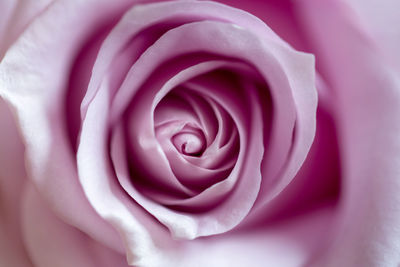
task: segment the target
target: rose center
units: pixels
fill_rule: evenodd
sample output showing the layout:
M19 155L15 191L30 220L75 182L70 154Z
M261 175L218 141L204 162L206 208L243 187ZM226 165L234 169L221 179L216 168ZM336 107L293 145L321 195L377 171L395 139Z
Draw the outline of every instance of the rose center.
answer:
M205 142L204 137L200 134L196 132L183 131L183 132L178 133L172 137L172 141L177 150L181 153L186 155L193 156L199 156L204 152L205 146Z

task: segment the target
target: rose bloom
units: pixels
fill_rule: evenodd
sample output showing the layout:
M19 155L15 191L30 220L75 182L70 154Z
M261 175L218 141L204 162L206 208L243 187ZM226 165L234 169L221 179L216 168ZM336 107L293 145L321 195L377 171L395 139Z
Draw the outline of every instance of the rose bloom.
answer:
M1 0L0 8L0 267L27 267L218 266L260 266L265 267L332 266L398 266L400 262L400 64L400 14L398 1L273 0L263 1L229 0L211 1L54 0Z

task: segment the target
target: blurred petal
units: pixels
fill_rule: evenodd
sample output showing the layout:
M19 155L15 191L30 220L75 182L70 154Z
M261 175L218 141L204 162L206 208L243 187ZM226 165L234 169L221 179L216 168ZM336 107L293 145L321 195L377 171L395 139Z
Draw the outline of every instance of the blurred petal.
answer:
M18 266L25 267L31 265L28 255L26 253L21 234L21 196L26 182L26 178L23 154L24 150L11 113L5 102L0 98L0 190L0 266Z
M48 209L48 205L40 199L40 197L31 184L27 184L23 196L23 220L24 240L30 255L35 266L46 267L69 267L73 266L86 267L127 267L128 265L124 254L120 254L101 245L79 230L66 224L59 219Z
M399 72L400 70L400 52L399 54L400 40L400 17L399 13L400 7L400 1L396 0L383 0L379 1L369 0L350 0L345 2L353 9L359 20L364 31L368 33L372 40L388 62L394 65Z
M187 244L181 256L173 266L184 267L200 266L215 267L225 266L236 267L248 266L255 267L275 266L284 267L292 267L307 266L309 259L318 254L320 250L325 247L324 237L331 224L331 219L334 211L331 206L326 208L314 211L292 219L285 222L280 222L266 226L255 231L247 231L238 233L232 232L226 235L216 236L209 238L197 239Z
M338 136L339 150L342 167L342 186L339 205L340 209L335 220L336 224L335 241L325 255L321 255L315 266L397 266L400 262L400 182L399 178L400 168L400 83L398 75L390 69L368 38L353 20L354 16L344 3L336 1L298 1L299 15L318 59L319 70L332 90L332 103L335 111L334 116L339 132Z

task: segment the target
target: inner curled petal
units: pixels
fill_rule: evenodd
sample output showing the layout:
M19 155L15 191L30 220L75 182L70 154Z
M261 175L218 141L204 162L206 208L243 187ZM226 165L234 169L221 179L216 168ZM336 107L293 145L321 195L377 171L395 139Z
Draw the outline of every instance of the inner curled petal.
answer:
M199 133L186 131L188 132L181 132L172 137L172 141L177 150L183 154L190 156L200 156L204 150L205 146L204 137L202 137Z

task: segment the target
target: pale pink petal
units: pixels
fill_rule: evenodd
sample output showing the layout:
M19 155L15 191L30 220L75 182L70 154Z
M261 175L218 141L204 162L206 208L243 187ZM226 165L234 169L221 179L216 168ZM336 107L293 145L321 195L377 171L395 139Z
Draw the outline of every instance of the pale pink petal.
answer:
M100 89L88 107L82 127L82 131L77 155L79 179L83 189L90 203L100 216L106 220L116 228L123 238L129 263L134 265L143 266L149 266L156 265L163 261L162 256L161 249L166 247L170 249L174 249L175 245L167 231L146 212L122 191L113 172L111 164L108 160L109 156L109 152L107 149L107 129L109 111L108 106L110 99L109 92L109 88L105 87Z
M53 0L4 0L0 2L0 60L1 60L9 47L18 37L31 21L53 2Z
M290 267L309 266L310 259L326 247L326 234L332 223L331 219L335 211L332 207L328 207L308 213L292 218L288 221L271 223L260 229L237 232L231 232L227 235L216 236L212 238L197 239L193 242L185 244L185 248L180 256L172 266L185 267L203 266L214 267L226 266L235 267L249 266L254 267L276 266L283 267Z
M219 2L248 12L259 18L264 22L283 39L286 41L296 49L304 52L308 46L304 39L296 17L294 2L290 0L262 0L264 1L256 0L218 0L215 2Z
M375 44L386 60L400 71L400 54L398 50L400 46L400 28L397 26L400 25L400 15L399 17L400 2L396 0L383 0L378 2L370 0L351 0L346 2L353 10L359 20L359 24L364 32L368 34L371 40L370 41Z
M28 169L33 181L52 209L68 223L75 225L97 239L119 251L123 251L123 246L114 229L97 215L86 199L77 178L76 165L68 137L64 127L64 102L66 73L70 70L72 59L71 55L78 52L82 44L95 28L99 20L103 22L112 20L113 16L117 15L130 3L125 1L113 2L112 6L108 1L96 1L96 6L100 7L101 12L92 12L93 1L57 1L35 19L7 52L0 65L0 95L12 104L18 118L26 148L26 154Z

